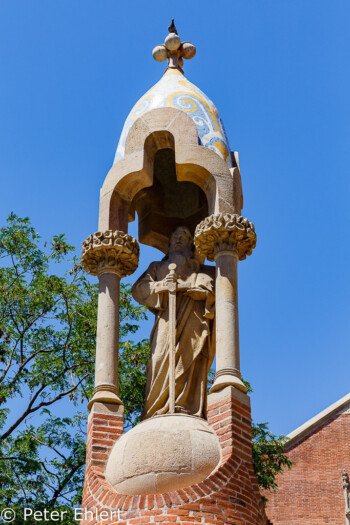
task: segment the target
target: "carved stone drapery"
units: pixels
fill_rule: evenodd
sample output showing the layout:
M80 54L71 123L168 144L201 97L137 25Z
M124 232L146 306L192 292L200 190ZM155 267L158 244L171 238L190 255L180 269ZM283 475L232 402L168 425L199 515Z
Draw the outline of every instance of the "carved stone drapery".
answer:
M132 274L136 269L138 265L139 251L139 246L136 239L120 230L116 231L108 230L104 232L97 232L89 236L82 244L82 257L81 261L85 270L92 275L97 275L102 271L114 271L121 277Z
M90 409L95 401L107 403L122 404L118 394L118 354L119 332L119 304L120 278L133 273L138 266L139 246L135 239L122 231L108 230L104 232L97 232L90 236L83 242L81 262L85 270L92 275L97 275L99 279L99 289L96 346L95 383L94 394L88 405Z
M350 524L350 495L349 488L350 486L349 481L349 477L347 471L344 469L342 472L342 478L344 495L345 503L345 516L346 520L345 522L347 525Z
M206 258L216 262L216 370L215 381L211 389L212 393L231 384L243 392L247 390L241 379L240 366L239 337L238 302L237 275L237 266L238 260L242 260L251 254L256 244L256 235L254 225L242 216L235 214L222 214L212 215L203 220L197 227L195 233L195 244L197 253L202 260Z
M246 256L251 254L256 245L256 235L254 225L247 219L235 214L221 214L212 215L204 219L197 227L195 233L195 243L198 255L204 257L211 261L215 261L215 256L218 251L232 250L236 251L239 260L244 260Z

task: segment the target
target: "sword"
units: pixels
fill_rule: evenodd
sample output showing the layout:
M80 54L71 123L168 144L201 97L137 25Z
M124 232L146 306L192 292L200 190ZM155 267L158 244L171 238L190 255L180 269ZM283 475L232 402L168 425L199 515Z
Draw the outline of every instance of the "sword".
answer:
M168 288L169 298L168 302L169 306L169 413L174 415L175 411L175 364L176 342L176 293L177 285L176 281L168 284ZM176 264L172 263L168 267L169 271L169 275L175 275Z

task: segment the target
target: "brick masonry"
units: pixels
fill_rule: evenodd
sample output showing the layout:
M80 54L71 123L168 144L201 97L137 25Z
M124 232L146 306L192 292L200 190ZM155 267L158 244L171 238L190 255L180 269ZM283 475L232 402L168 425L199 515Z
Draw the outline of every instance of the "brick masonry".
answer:
M333 415L294 444L287 452L288 457L296 463L291 470L278 477L277 482L279 487L277 493L266 493L268 500L267 513L274 525L345 525L345 500L342 485L342 470L346 469L350 474L350 411L348 407Z
M217 469L204 481L186 488L166 493L142 496L126 496L118 493L105 481L104 472L107 460L112 447L123 431L122 407L95 403L89 418L88 428L86 470L83 498L81 525L138 525L151 523L192 525L203 524L222 525L226 524L239 525L267 525L268 523L253 468L251 444L251 419L249 398L232 387L227 388L208 397L208 421L214 429L220 441L222 452L222 460Z

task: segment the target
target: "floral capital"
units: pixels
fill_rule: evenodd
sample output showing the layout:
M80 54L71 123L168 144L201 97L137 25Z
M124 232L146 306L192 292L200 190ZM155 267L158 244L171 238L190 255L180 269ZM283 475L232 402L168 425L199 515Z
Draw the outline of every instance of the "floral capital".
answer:
M221 213L204 218L202 222L198 224L195 233L195 245L199 256L205 257L214 262L216 254L222 251L233 251L241 261L251 254L256 245L256 235L254 225L248 219L236 214L225 214Z
M97 232L91 235L82 243L82 255L81 262L85 270L92 275L98 275L106 271L116 272L120 277L132 274L136 269L138 265L139 253L139 246L137 240L122 231L117 231L108 230L104 232Z

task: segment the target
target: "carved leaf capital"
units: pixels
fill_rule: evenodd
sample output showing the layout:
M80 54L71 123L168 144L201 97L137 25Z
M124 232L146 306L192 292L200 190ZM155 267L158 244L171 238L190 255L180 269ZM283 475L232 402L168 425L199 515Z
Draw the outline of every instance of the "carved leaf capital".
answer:
M198 224L195 233L195 245L199 256L206 257L211 261L215 261L215 255L221 251L233 251L241 261L251 254L256 245L256 235L254 225L248 219L236 214L225 214L221 213L204 218L202 222Z
M116 273L121 277L132 274L136 269L138 265L139 253L139 246L137 241L131 236L119 230L114 231L109 230L102 232L96 232L88 236L82 245L82 256L81 261L85 270L92 275L98 275L104 271L112 271Z

